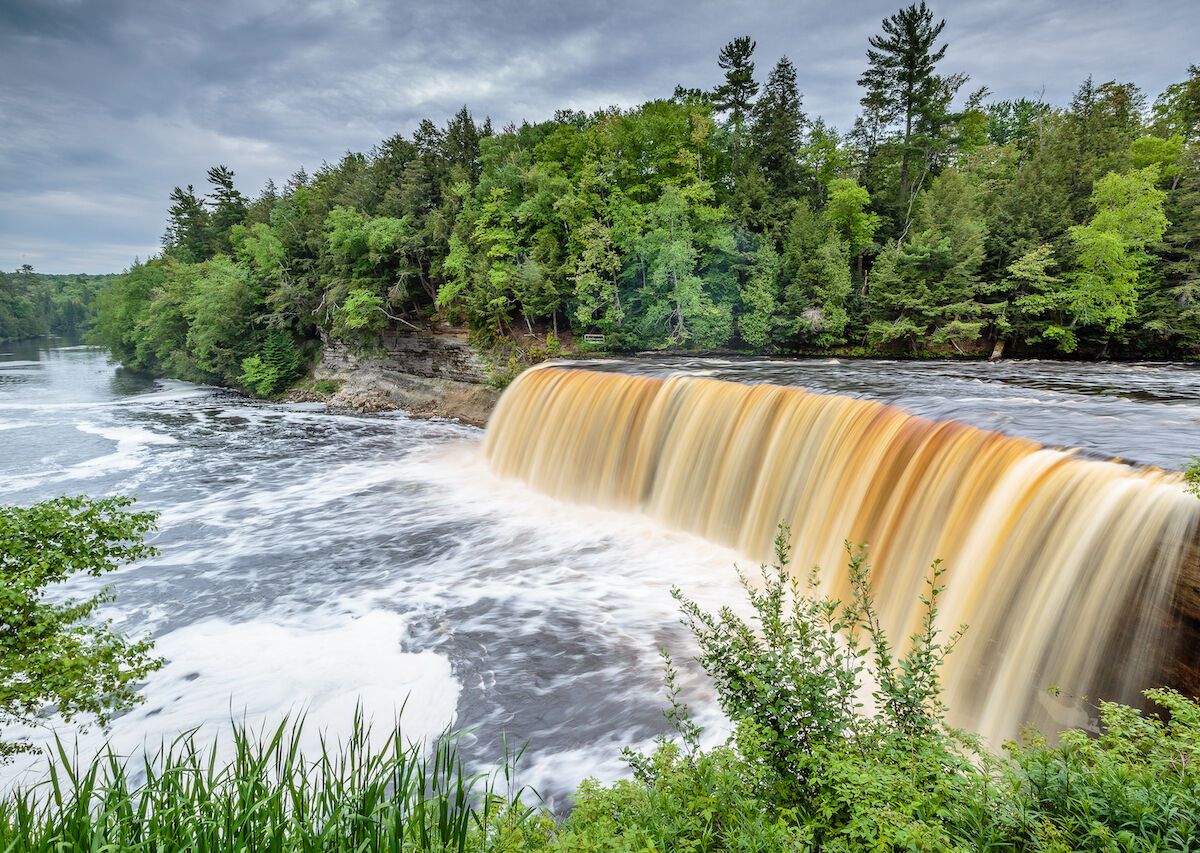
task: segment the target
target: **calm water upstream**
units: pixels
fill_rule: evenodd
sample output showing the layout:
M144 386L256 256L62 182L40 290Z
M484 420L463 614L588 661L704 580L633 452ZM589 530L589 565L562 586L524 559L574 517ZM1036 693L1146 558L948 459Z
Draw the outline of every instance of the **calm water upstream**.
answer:
M159 558L108 577L119 597L107 614L126 632L153 634L168 664L144 686L145 703L116 721L111 732L84 734L80 749L93 750L106 736L129 751L202 724L211 732L231 716L272 723L286 713L307 713L311 736L345 729L359 700L378 722L389 723L402 705L405 729L415 738L452 724L474 730L467 743L480 763L501 755L501 732L513 743L530 742L523 780L558 796L586 775L620 773L619 747L646 742L662 730L659 648L689 653L668 589L675 583L710 605L737 600L733 553L636 517L563 504L492 476L479 453L482 431L446 422L332 414L320 407L261 404L219 389L133 376L92 348L12 345L0 354L0 490L6 503L26 503L60 494L136 494L142 507L160 511ZM985 364L686 359L595 362L594 366L642 373L680 371L747 381L774 381L886 400L933 418L949 418L1139 463L1175 467L1200 450L1200 375L1195 367L1156 364L1086 365L1033 362ZM703 720L720 727L703 683L692 674L687 689ZM1 770L4 779L29 778L29 765L15 764ZM91 592L103 581L85 580L74 591ZM49 728L26 733L44 743Z

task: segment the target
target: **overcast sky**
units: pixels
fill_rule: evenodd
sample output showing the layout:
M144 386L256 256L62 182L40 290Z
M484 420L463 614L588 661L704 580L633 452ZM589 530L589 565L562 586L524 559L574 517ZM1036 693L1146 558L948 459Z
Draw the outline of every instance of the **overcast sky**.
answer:
M472 0L191 0L0 0L0 270L29 263L42 272L113 272L158 251L168 194L176 183L203 185L206 167L222 162L235 170L241 190L253 196L269 176L281 182L301 164L311 170L349 150L364 150L397 131L409 133L423 116L441 123L463 103L496 124L548 118L555 109L627 106L670 94L676 83L707 88L717 81L716 53L727 40L742 33L755 37L760 80L782 53L795 61L806 109L844 130L854 121L867 38L900 3L810 0L688 3L665 0L536 0L527 3ZM934 0L933 10L947 19L945 71L963 71L1002 98L1040 95L1062 104L1085 76L1136 82L1152 97L1200 60L1200 7L1195 0L1097 2L1086 0Z

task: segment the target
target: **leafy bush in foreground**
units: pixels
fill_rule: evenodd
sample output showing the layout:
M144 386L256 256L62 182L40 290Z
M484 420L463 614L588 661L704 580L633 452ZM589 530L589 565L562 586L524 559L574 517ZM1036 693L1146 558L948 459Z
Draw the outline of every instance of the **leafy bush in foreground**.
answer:
M710 614L676 590L686 623L700 646L699 662L715 683L719 702L737 728L729 743L710 752L699 750L696 729L676 700L668 714L676 723L682 744L665 743L651 756L629 755L636 781L602 789L586 785L567 827L586 836L596 830L596 814L619 812L622 817L613 839L634 840L634 848L715 850L754 849L949 849L991 836L995 817L981 806L989 777L976 745L944 726L938 671L958 634L943 643L934 629L942 568L935 564L930 574L922 632L912 637L907 652L897 656L879 622L862 553L852 554L849 569L852 594L848 602L816 597L789 575L788 533L781 531L772 568L762 567L761 590L746 577L741 578L755 616L749 622L727 607ZM869 710L861 697L865 683L876 684ZM661 819L681 811L686 819ZM958 814L962 827L945 819Z
M1200 704L1169 690L1151 690L1146 695L1170 714L1166 721L1114 702L1100 706L1101 735L1065 731L1056 747L1037 735L1007 746L1007 760L989 753L974 738L945 726L938 671L959 634L942 643L934 629L941 567L932 567L922 627L899 656L880 626L862 553L852 553L849 568L851 599L845 602L808 595L788 573L787 531L780 531L773 568L762 567L762 589L741 578L755 615L749 622L727 608L709 614L677 591L686 623L701 647L699 661L714 682L721 706L736 726L729 743L707 751L699 749L698 731L674 692L674 673L668 660L669 719L674 723L678 742L664 740L652 755L628 754L635 778L604 787L588 782L580 787L577 806L557 840L565 850L958 850L1135 851L1200 849ZM867 684L875 685L869 709L860 698Z
M1042 736L1032 732L1023 743L1008 746L1017 767L1005 777L1009 795L1020 805L1025 826L1041 848L1056 850L1194 850L1200 846L1200 704L1171 690L1148 690L1145 695L1169 715L1164 720L1124 705L1104 702L1099 709L1103 730L1097 738L1077 730L1063 732L1058 746L1050 746Z

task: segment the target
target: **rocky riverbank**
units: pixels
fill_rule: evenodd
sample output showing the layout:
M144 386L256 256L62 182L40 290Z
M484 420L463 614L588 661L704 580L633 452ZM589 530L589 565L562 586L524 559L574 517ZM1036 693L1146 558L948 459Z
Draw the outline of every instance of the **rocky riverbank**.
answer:
M445 417L478 426L484 426L501 393L488 383L486 366L461 332L450 331L404 330L386 334L379 346L367 353L357 353L338 343L327 343L321 361L314 372L313 381L298 389L293 399L322 401L333 407L362 412L402 410L418 417Z

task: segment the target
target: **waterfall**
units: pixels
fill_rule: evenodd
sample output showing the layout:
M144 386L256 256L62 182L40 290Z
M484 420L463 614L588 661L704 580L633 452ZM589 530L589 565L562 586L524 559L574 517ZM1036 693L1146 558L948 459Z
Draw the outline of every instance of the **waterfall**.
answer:
M939 622L945 631L967 624L967 635L946 663L946 697L953 723L980 732L996 744L1029 722L1049 730L1085 722L1078 698L1135 700L1139 689L1153 685L1172 649L1172 603L1177 576L1197 536L1200 502L1185 492L1179 474L1095 459L952 421L931 421L879 402L767 384L746 384L683 376L655 378L551 367L526 371L506 390L488 425L485 451L493 470L562 500L646 514L663 524L731 547L755 561L768 560L779 523L790 525L795 571L820 567L824 593L846 595L845 542L867 545L880 612L895 642L913 633L920 618L919 596L936 557L947 567Z

